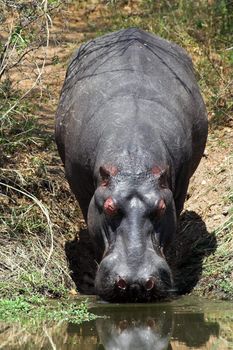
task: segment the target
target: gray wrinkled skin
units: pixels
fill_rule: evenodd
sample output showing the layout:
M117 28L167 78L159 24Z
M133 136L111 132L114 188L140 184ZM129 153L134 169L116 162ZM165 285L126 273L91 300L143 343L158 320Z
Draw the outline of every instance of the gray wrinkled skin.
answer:
M175 236L177 218L182 210L190 178L198 165L204 150L207 134L207 118L204 104L195 79L191 61L184 50L174 44L136 28L131 28L100 37L87 43L80 48L71 60L62 90L56 118L56 140L70 186L79 203L93 240L103 256L98 269L95 283L96 293L106 300L115 301L147 301L160 299L169 296L173 289L172 275L163 253ZM109 197L112 201L117 212L110 216L104 209L105 202ZM162 201L166 207L164 211L160 210Z

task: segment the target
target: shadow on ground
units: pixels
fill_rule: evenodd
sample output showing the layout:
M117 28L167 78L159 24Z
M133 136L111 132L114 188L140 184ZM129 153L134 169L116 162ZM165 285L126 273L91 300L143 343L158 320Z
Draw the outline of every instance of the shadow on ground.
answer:
M65 246L65 250L68 261L69 268L71 272L71 276L76 285L78 291L85 294L95 294L94 287L94 280L98 264L97 264L95 252L87 229L81 229L79 233L78 237L71 241L66 242Z
M168 253L168 262L172 269L174 278L175 285L177 289L178 294L183 294L191 292L202 276L203 264L203 259L214 253L217 247L217 242L216 237L213 233L209 233L203 220L195 211L185 211L181 216L175 241Z
M201 277L202 273L202 267L204 258L216 251L217 243L215 235L208 232L205 224L199 215L192 211L185 211L181 216L178 230L176 238L167 255L168 262L172 269L176 288L179 294L183 294L191 292ZM79 292L86 294L95 294L94 287L94 279L98 264L92 243L89 237L88 230L81 230L77 239L67 242L65 248L66 254L71 272L71 276L75 283Z

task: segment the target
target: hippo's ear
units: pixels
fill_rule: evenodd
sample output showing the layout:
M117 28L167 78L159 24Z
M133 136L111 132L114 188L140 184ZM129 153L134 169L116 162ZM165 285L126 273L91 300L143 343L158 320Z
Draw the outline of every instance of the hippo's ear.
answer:
M99 170L100 174L101 177L103 181L107 181L110 177L111 176L115 176L117 173L118 172L117 167L109 165L104 165L106 166L100 166Z
M152 174L156 176L158 178L159 184L162 188L167 188L168 186L168 182L169 166L163 167L165 168L161 168L158 166L154 166L152 169Z

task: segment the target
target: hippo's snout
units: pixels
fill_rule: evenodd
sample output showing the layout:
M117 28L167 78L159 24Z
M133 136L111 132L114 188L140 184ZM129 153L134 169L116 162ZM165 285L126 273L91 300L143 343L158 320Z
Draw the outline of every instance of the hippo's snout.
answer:
M96 285L96 291L99 296L108 301L114 302L139 302L154 301L170 297L173 285L172 275L170 269L165 260L155 255L155 259L157 263L148 264L142 268L136 267L129 268L129 266L123 264L113 265L114 259L110 256L104 259L101 263L97 273L95 287Z

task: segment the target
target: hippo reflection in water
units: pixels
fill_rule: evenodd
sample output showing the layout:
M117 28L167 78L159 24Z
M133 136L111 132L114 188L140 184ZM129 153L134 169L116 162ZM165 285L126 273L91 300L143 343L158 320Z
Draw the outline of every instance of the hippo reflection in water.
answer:
M125 307L108 304L101 308L95 306L94 312L99 315L104 315L108 318L98 318L94 321L84 323L79 326L72 324L69 325L67 331L70 337L75 334L75 339L80 344L89 344L90 348L110 350L168 350L184 348L187 349L193 349L208 348L208 342L219 344L219 324L216 322L207 321L206 316L200 309L200 305L197 307L198 311L187 306L179 308L169 303L156 304L152 305L125 305Z
M205 107L196 82L191 61L185 51L176 45L139 29L131 28L97 38L81 46L70 63L62 90L56 118L56 140L59 152L65 167L66 177L79 203L95 246L100 255L95 281L95 292L104 299L110 301L150 301L169 297L174 289L172 274L165 257L168 246L173 241L177 225L177 220L182 210L190 178L196 169L203 154L207 136L207 121Z
M150 315L150 311L143 307L136 313L132 310L126 308L120 312L115 311L108 313L108 309L106 313L111 318L103 319L98 319L95 321L97 333L101 344L103 344L105 350L111 350L115 349L122 350L171 350L170 339L172 332L172 316L171 311L169 312L158 310L154 315Z

